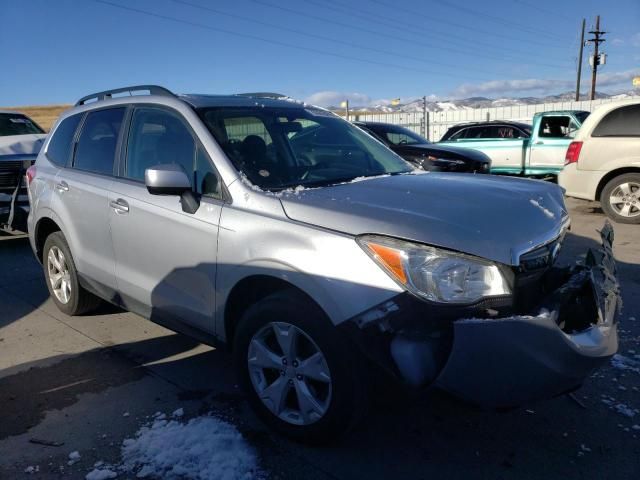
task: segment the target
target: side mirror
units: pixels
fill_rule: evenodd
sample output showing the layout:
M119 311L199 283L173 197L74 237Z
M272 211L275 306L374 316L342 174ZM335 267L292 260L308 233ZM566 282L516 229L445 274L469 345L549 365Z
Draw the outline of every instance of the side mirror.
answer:
M187 190L191 190L191 184L187 175L179 165L175 164L165 164L154 166L145 170L145 184L149 193L156 195L180 195Z
M192 214L196 212L199 207L199 201L193 193L189 178L182 168L176 164L164 164L154 166L145 170L145 184L150 194L157 195L178 195L184 212Z

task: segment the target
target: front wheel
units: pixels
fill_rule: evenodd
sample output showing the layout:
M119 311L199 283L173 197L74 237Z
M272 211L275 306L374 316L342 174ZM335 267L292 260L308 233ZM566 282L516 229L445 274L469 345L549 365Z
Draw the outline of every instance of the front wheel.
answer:
M618 176L609 181L605 186L601 193L600 202L603 210L609 218L619 223L640 224L640 173L630 173Z
M312 302L296 292L288 291L268 296L249 308L240 321L234 343L234 357L240 381L251 406L265 423L279 432L298 441L310 443L324 443L344 433L361 413L366 410L362 388L364 384L358 369L359 363L347 341Z

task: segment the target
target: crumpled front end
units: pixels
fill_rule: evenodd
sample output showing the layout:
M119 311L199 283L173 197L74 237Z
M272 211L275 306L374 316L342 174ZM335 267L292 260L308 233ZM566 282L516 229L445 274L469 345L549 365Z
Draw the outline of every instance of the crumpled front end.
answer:
M349 321L345 326L368 356L411 386L435 385L471 402L488 407L507 408L558 395L576 389L596 369L616 353L618 346L616 313L621 306L615 263L612 251L613 231L608 222L601 232L602 246L596 250L590 250L584 263L569 269L552 268L538 282L546 293L529 312L519 312L511 300L504 298L491 299L470 307L432 306L404 294Z

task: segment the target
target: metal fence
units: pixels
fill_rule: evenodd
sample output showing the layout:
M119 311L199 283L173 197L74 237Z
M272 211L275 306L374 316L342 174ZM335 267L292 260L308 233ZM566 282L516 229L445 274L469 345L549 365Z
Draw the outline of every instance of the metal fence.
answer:
M422 112L396 113L350 113L349 120L372 121L390 123L399 125L409 128L433 141L439 140L450 127L460 123L468 122L494 120L510 120L530 123L534 114L539 112L563 110L580 110L591 111L598 106L615 100L607 99L599 99L591 101L571 101L525 105L519 105L500 107L455 110L436 112L427 112L426 121ZM632 98L640 100L640 96Z

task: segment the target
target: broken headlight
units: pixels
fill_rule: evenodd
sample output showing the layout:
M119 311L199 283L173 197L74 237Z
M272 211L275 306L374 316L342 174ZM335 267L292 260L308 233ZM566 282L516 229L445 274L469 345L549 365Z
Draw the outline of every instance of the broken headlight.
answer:
M497 264L474 257L415 243L373 235L365 235L357 239L360 246L395 280L411 293L433 302L464 304L474 303L486 297L505 295L512 293L508 284Z

